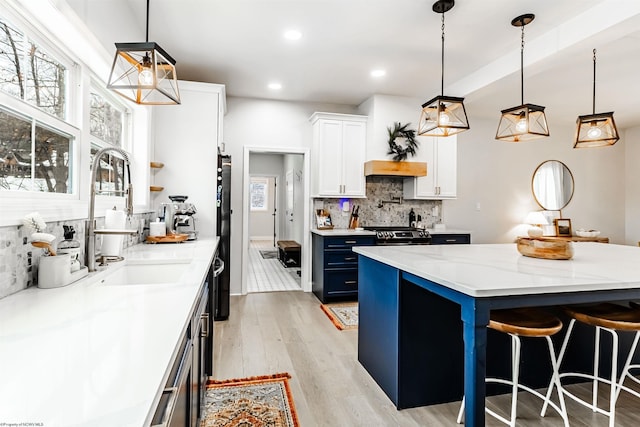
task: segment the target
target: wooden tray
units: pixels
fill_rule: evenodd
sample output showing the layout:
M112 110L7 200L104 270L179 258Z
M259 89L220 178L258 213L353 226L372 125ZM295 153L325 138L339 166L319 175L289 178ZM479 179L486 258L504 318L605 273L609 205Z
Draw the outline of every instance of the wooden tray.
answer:
M165 236L147 236L146 241L150 243L179 243L184 241L188 239L188 234L169 234Z
M529 238L521 237L517 239L517 248L520 253L525 256L544 259L561 260L567 260L572 258L574 253L572 243L569 241L547 240L543 238Z

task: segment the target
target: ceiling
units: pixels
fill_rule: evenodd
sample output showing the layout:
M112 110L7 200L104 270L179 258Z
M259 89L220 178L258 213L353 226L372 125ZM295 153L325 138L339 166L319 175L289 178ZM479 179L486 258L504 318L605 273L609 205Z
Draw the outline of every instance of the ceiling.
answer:
M441 15L432 11L433 0L150 0L149 41L155 41L175 59L179 79L225 84L229 96L358 105L375 93L414 97L426 101L440 93ZM454 8L445 14L445 95L465 97L469 116L497 118L501 109L520 105L520 29L509 24L513 18L524 13L534 13L536 18L525 30L524 102L547 106L547 116L574 123L577 115L592 113L593 47L598 49L596 112L615 111L617 124L622 128L640 125L640 29L640 2L632 0L457 0ZM109 53L115 52L114 42L145 41L146 0L66 0ZM286 29L298 29L303 35L295 42L283 38ZM374 69L386 69L385 77L373 78L369 72ZM282 90L267 89L268 82L282 83Z

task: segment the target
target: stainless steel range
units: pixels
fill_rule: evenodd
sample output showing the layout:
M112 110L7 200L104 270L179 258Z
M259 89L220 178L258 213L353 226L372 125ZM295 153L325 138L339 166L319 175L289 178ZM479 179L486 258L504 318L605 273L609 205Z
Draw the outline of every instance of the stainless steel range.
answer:
M412 227L394 226L369 226L364 228L368 230L376 232L376 245L428 245L431 241L431 237L428 231Z

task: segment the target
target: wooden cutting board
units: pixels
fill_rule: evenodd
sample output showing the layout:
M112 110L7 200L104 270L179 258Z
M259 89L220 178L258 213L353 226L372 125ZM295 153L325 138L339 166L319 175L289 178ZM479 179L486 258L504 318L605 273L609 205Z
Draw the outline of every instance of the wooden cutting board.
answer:
M188 234L168 234L165 236L147 236L146 241L149 243L179 243L184 241L188 239Z

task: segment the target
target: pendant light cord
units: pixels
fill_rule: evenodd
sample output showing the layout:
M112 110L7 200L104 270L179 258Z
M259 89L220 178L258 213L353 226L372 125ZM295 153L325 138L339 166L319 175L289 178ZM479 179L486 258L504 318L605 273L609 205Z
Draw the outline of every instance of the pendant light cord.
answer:
M593 49L593 106L592 104L593 111L594 116L595 114L595 108L596 88L596 49Z
M521 27L521 105L524 105L524 79L523 64L524 48L525 44L524 39L524 25L525 27L524 23Z
M149 38L148 33L149 35L149 8L150 0L147 0L146 17L146 42L148 42Z
M441 38L441 96L443 96L444 92L444 55L445 33L445 14L443 11L442 15L442 19L441 30L442 33Z

